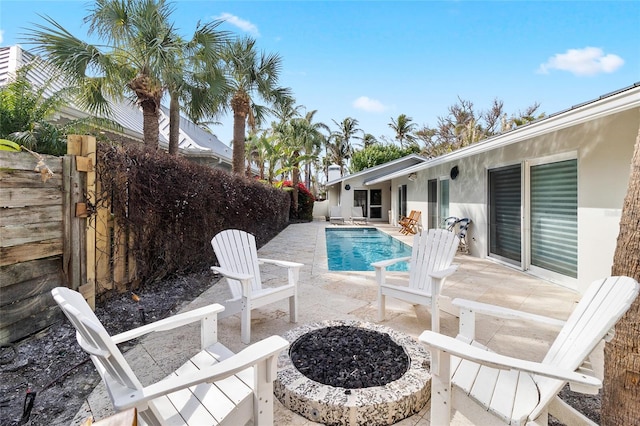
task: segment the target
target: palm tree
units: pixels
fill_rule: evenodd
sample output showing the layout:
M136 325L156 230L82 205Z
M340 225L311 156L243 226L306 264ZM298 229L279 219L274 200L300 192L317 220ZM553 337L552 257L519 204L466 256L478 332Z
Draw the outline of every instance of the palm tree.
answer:
M185 105L183 109L194 122L216 114L222 93L226 90L226 81L218 65L221 47L228 38L228 33L217 30L222 21L214 21L203 25L199 23L191 39L186 41L176 34L169 20L173 8L163 0L122 1L118 0L99 0L84 21L90 24L89 34L96 34L107 42L106 53L74 37L51 18L45 18L51 26L47 27L40 25L28 34L28 39L49 60L68 74L72 85L79 89L81 104L91 111L107 115L111 112L108 97L120 100L127 94L133 97L142 108L144 117L143 128L145 144L149 149L157 149L159 132L158 123L160 103L166 91L170 97L170 120L169 153L177 154L180 119L180 101Z
M369 133L365 133L362 139L363 144L363 148L366 148L377 143L378 143L378 141L375 137L375 136Z
M44 17L50 26L38 24L27 33L27 42L36 45L34 50L63 72L72 86L78 89L79 103L91 112L100 115L110 115L109 98L121 100L126 93L137 101L143 112L143 129L145 146L149 149L157 150L159 135L158 121L160 105L165 89L162 79L163 72L175 65L184 45L176 35L168 20L173 8L163 0L98 0L84 21L90 25L88 35L95 34L107 42L105 50L76 38L53 19Z
M268 108L257 103L258 99L265 101L269 104L275 105L290 97L290 89L277 86L282 65L282 61L279 55L260 53L255 48L256 41L249 37L226 42L222 53L227 79L230 89L226 94L228 102L222 105L221 109L231 108L234 118L232 171L239 174L244 172L246 124L248 124L254 133L267 114Z
M178 151L180 122L180 114L181 108L193 122L200 122L206 117L211 117L219 114L219 106L223 99L223 95L228 89L226 79L219 64L222 45L228 40L228 33L216 29L223 21L214 21L201 26L199 22L191 41L181 41L183 45L173 66L167 67L163 70L163 80L166 85L170 98L169 118L170 122L169 139L169 154L176 155Z
M313 119L318 110L311 110L305 115L304 120L310 128L310 137L303 142L303 150L309 159L305 165L305 184L307 189L311 190L311 184L312 166L316 161L320 153L321 148L326 144L326 137L323 131L330 133L330 129L325 123L319 122L314 123Z
M395 139L399 142L401 147L404 147L405 140L410 143L414 143L416 139L415 135L413 134L417 125L413 123L413 119L404 114L400 114L397 119L391 118L392 122L387 125L395 132Z
M363 139L357 136L359 133L363 133L361 129L358 128L358 120L348 117L339 123L334 120L331 120L339 127L338 131L332 132L327 142L327 153L330 157L331 161L341 167L341 175L343 175L344 169L346 162L351 156L353 152L353 147L351 143L351 139Z

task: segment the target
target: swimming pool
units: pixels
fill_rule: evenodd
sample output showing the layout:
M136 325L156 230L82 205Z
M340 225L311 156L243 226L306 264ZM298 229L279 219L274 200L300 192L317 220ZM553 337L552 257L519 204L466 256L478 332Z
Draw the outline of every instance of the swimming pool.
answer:
M411 256L411 247L404 243L374 228L363 228L341 229L328 228L325 230L328 265L329 271L374 271L370 264L377 261L407 256ZM387 268L392 271L408 271L408 265L405 261Z

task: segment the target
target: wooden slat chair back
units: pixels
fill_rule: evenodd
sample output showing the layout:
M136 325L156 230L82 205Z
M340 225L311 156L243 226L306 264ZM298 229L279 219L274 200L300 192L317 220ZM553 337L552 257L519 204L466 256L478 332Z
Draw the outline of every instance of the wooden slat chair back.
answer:
M449 424L452 409L458 410L476 424L547 425L549 413L565 424L596 425L592 421L562 401L557 395L567 382L573 390L585 393L595 393L602 384L604 342L610 335L616 323L629 308L638 295L639 287L636 281L628 277L609 277L592 283L566 322L528 313L461 299L454 299L453 304L460 308L460 332L456 339L429 331L422 332L420 339L432 352L432 391L431 424ZM518 319L563 327L541 363L503 356L492 352L475 340L476 314L488 315L509 320Z
M401 227L400 232L405 235L416 234L420 230L421 211L416 210L412 210L409 216L401 220L399 223Z
M457 266L452 264L459 242L458 237L452 232L442 229L431 229L414 236L411 257L400 258L371 263L376 272L376 280L378 284L378 321L384 320L386 308L386 297L389 296L415 304L425 305L431 307L432 325L432 330L439 331L439 298L445 279L456 271ZM386 268L394 264L409 261L408 286L389 284L386 279Z
M251 323L251 310L285 299L289 299L290 322L297 323L297 286L300 268L305 265L300 263L261 258L258 257L255 237L251 234L237 229L229 229L219 233L210 241L220 266L211 266L212 270L221 274L225 277L228 283L232 298L225 302L225 311L220 318L241 312L241 339L246 344L250 343ZM287 283L276 287L264 287L260 274L260 268L261 264L269 264L281 267L287 268Z
M141 424L158 425L237 425L253 421L255 425L273 425L273 380L276 376L277 358L280 352L288 347L288 342L280 336L272 336L248 347L238 354L234 354L217 341L217 314L224 309L221 305L215 304L180 314L113 336L108 334L80 293L61 287L51 290L54 299L77 330L76 336L79 344L89 354L106 386L107 392L117 413L135 407ZM201 324L201 351L165 379L145 387L141 383L116 345L153 332L165 331L190 324L197 321Z
M399 225L401 226L414 218L417 213L417 211L415 210L411 210L408 216L402 216L398 222Z

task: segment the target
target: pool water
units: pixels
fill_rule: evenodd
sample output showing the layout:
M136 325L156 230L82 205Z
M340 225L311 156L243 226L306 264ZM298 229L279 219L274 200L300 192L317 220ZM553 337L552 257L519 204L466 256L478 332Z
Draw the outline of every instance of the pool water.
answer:
M401 257L411 256L411 247L404 243L374 228L364 228L342 229L326 228L326 242L328 262L328 270L333 271L375 271L370 264L374 262ZM408 262L401 262L386 269L392 271L408 271Z

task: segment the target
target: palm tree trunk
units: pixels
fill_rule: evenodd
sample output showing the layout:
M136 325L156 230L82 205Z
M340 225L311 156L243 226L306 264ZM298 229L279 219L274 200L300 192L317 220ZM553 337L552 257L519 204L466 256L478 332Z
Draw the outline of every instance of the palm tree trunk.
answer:
M169 119L169 155L178 155L179 142L180 120L180 107L179 100L177 95L171 94L170 104Z
M614 339L605 346L605 376L601 414L601 425L606 426L638 424L640 417L640 345L640 298L638 298L616 326ZM631 165L631 173L627 192L623 205L619 234L613 262L612 275L626 275L640 281L640 217L640 129L639 129Z
M234 120L233 129L233 143L232 166L232 172L236 174L245 174L245 141L246 121L250 107L250 100L247 94L238 91L231 100L231 107L233 111Z
M145 148L150 151L155 151L158 149L159 137L159 122L158 111L154 102L146 99L141 105L143 112L143 132Z
M296 150L293 154L294 158L294 167L292 171L292 195L293 209L296 218L298 218L298 201L299 199L298 186L300 178L299 162L298 161L299 154Z

